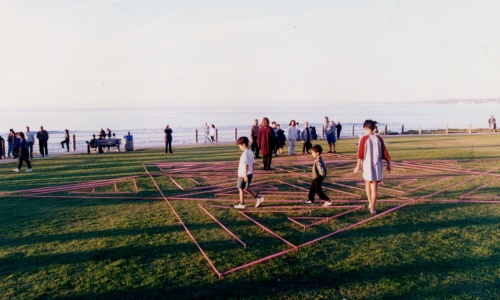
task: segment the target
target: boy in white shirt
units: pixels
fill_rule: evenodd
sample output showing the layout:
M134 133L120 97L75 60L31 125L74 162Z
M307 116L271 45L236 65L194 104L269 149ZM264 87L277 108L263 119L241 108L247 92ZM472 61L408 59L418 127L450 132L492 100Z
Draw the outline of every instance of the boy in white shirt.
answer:
M253 192L249 187L252 179L253 168L254 158L254 154L248 147L249 143L249 139L246 137L241 137L237 140L237 144L241 151L243 152L240 158L238 169L238 178L237 187L239 191L239 204L235 205L234 208L239 209L245 209L246 205L244 199L244 192L248 193L256 199L255 207L259 207L264 200L264 197L262 197Z

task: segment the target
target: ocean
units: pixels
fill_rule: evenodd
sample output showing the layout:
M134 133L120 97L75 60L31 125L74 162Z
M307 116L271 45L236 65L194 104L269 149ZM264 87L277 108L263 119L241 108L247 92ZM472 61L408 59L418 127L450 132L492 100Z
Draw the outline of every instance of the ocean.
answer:
M163 130L168 123L173 130L173 146L195 144L196 140L195 130L198 130L198 141L203 144L204 136L204 123L214 124L218 130L219 142L233 142L236 136L248 135L250 126L254 119L268 118L281 124L281 129L286 129L292 118L301 124L307 121L321 134L321 128L325 115L336 122L341 122L343 127L342 136L351 137L353 125L355 137L362 132L362 124L366 118L380 122L379 129L386 125L390 131L400 132L402 123L406 130L418 130L420 125L422 130L433 129L444 129L447 124L451 128L475 128L487 128L490 115L495 115L499 105L493 103L485 104L439 104L421 103L373 104L344 103L340 104L296 106L298 107L273 105L266 107L205 107L168 109L86 110L0 110L0 135L5 138L11 127L16 131L25 131L27 125L33 131L38 131L41 125L50 133L49 153L64 152L59 142L63 140L64 129L68 129L71 135L75 134L77 151L86 151L85 141L91 140L92 134L97 134L101 128L110 128L120 139L129 132L134 135L134 148L163 147Z

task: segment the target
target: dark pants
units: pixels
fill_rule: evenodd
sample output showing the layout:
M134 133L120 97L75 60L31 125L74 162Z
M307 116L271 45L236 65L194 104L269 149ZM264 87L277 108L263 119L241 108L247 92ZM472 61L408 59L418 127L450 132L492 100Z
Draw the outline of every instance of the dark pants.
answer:
M322 177L318 177L312 181L308 196L308 200L314 202L314 201L315 194L319 194L318 195L321 200L329 200L328 196L322 191L322 183L323 179Z
M266 170L270 170L270 168L272 160L272 154L263 154L263 159L264 169Z
M341 139L340 138L340 134L341 130L339 129L337 129L337 140Z
M259 150L260 150L257 143L257 136L252 136L252 140L253 140L251 147L252 152L254 152L255 156L255 157L259 157Z
M28 142L29 155L32 159L33 157L33 150L34 142Z
M303 154L307 152L308 154L309 152L309 148L307 147L308 143L311 143L309 142L303 142L302 145L303 145L302 150Z
M61 142L62 148L64 148L64 144L66 144L67 151L69 152L69 140L65 140Z
M40 153L42 156L42 157L46 155L47 157L48 155L47 141L41 140L39 140L39 149Z
M172 150L172 142L171 140L167 140L166 143L165 153L173 153Z
M21 168L24 160L26 162L28 169L31 169L31 164L29 160L29 155L28 153L24 154L24 152L19 158L18 169L22 169Z

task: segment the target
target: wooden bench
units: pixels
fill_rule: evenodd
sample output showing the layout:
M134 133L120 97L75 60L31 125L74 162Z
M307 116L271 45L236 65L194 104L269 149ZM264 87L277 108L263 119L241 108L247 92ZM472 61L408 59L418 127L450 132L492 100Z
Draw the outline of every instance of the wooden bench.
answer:
M121 141L122 140L114 138L110 138L112 139L100 140L96 140L95 144L93 146L89 141L85 142L87 143L88 153L90 153L90 149L92 148L95 154L96 153L101 152L102 154L103 150L99 151L97 150L106 147L114 147L114 152L120 152Z

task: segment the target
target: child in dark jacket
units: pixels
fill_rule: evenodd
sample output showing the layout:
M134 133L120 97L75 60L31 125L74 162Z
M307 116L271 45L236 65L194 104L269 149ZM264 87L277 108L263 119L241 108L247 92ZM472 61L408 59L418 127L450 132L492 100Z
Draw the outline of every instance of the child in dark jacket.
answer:
M332 200L331 202L329 198L322 190L322 183L326 175L326 167L324 162L321 156L322 152L322 148L320 145L316 145L311 148L313 158L315 158L314 163L312 169L313 181L312 181L308 196L308 200L303 202L304 205L313 204L314 200L315 194L318 194L319 198L326 201L322 206L327 206L332 205Z

